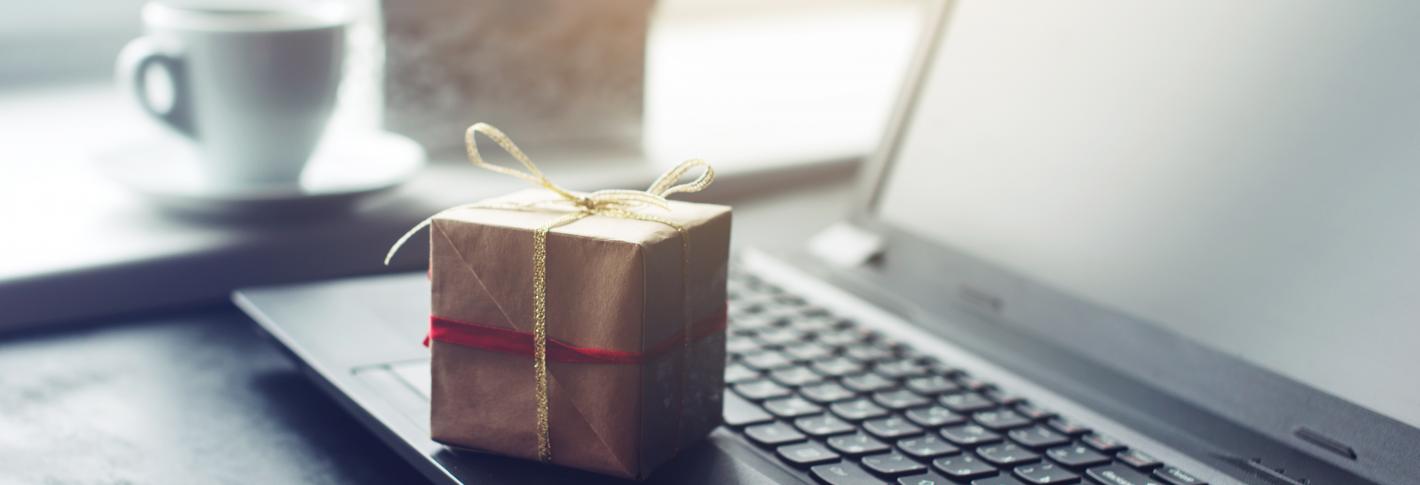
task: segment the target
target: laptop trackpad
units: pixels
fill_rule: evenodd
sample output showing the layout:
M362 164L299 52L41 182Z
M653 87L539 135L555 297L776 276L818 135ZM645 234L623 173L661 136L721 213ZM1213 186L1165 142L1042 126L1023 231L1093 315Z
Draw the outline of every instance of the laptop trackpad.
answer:
M394 363L389 364L389 370L401 381L420 394L427 402L432 394L431 387L431 364L429 360Z

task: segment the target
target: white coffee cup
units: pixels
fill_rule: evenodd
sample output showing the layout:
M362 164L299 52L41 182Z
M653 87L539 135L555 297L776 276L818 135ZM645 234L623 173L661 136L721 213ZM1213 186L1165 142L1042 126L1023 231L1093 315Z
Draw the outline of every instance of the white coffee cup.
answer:
M146 112L197 144L203 171L212 188L246 188L297 183L323 132L332 111L342 74L347 13L337 2L296 3L280 8L269 5L249 9L176 7L152 1L142 9L146 35L130 42L120 53L116 76ZM151 68L160 66L172 81L172 102L163 107L151 100L147 82Z

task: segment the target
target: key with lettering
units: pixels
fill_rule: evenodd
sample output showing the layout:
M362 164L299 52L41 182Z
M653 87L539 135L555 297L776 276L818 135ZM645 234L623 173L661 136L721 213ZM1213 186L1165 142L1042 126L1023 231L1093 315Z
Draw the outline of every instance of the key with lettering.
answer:
M920 426L928 428L934 428L943 426L964 423L965 417L952 412L940 406L933 405L925 407L911 409L904 413L907 418Z
M745 429L745 434L753 441L762 445L771 446L791 443L804 440L806 436L792 427L778 422L774 423L751 426Z
M1078 469L1109 463L1111 461L1109 457L1087 446L1079 444L1075 444L1049 449L1046 453L1051 459L1065 466Z
M811 468L811 473L819 480L830 485L869 485L882 484L886 482L870 474L855 464L843 462L830 464L818 465Z
M883 475L894 476L921 472L926 470L925 466L900 453L894 451L886 453L866 456L862 458L862 466L871 471Z
M970 454L960 454L935 459L932 463L933 468L952 480L963 481L996 473L996 468L974 456Z
M980 447L975 451L979 456L995 465L1005 467L1034 462L1039 459L1039 455L1030 450L1013 443L1004 443Z
M897 448L911 457L924 460L959 452L959 448L937 436L929 434L920 437L906 438L899 440L896 444Z
M964 425L951 426L941 429L940 434L947 440L959 446L970 446L995 442L1001 439L999 435L976 424L962 424Z
M856 433L834 436L827 439L827 443L829 447L840 453L852 456L883 452L889 449L888 445L862 432L856 432Z
M1019 466L1012 471L1021 480L1031 483L1045 485L1053 485L1075 483L1079 480L1080 476L1072 471L1049 463L1033 464Z
M780 458L796 466L808 466L835 461L841 456L816 442L807 442L798 444L780 446L776 451Z
M905 419L895 416L890 417L868 420L863 423L863 428L871 434L881 439L894 439L919 434L923 431L920 428Z
M1092 479L1105 485L1165 485L1160 481L1156 480L1122 464L1113 464L1099 467L1091 468L1086 472Z
M851 432L856 429L852 424L845 421L830 414L823 414L816 416L810 416L798 418L794 423L796 428L809 435L815 437L822 437Z

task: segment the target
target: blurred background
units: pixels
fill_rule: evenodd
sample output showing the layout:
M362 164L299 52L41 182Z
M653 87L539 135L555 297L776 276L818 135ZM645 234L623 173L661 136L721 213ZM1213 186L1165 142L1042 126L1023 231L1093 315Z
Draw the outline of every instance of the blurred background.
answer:
M338 1L351 13L339 98L316 155L298 193L212 193L190 179L203 156L182 151L194 143L152 119L114 80L115 60L126 43L144 33L141 0L117 0L82 4L39 2L12 9L0 18L0 211L16 236L0 239L0 251L23 256L0 262L0 328L221 299L236 286L388 270L374 257L409 225L442 208L519 188L518 182L470 168L462 156L462 129L474 121L492 122L518 141L554 179L577 190L639 186L685 158L711 160L725 179L706 197L730 197L831 180L845 181L878 138L916 41L921 6L913 0L591 2L550 0L524 2L419 0L406 2ZM385 129L416 141L426 155L399 167L381 167L378 159L355 164L334 160ZM311 2L170 0L179 8L236 9ZM162 69L149 69L147 91L158 104L172 101L173 87ZM60 294L82 294L84 305L46 305ZM417 248L393 269L414 269L420 262ZM304 252L319 247L326 257L311 261ZM186 277L202 267L203 278Z

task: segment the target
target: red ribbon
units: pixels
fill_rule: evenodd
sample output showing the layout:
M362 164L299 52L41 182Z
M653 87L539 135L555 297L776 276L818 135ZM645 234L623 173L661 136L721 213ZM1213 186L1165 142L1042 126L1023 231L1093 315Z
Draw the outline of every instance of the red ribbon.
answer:
M424 342L427 347L430 339L477 349L522 355L533 355L533 337L531 333L457 320L431 315L430 331ZM576 346L551 338L546 340L546 356L549 361L573 363L583 363L637 365L670 351L683 344L683 330L643 352L636 352ZM695 342L725 330L727 322L725 309L723 307L715 314L691 325L691 341Z

